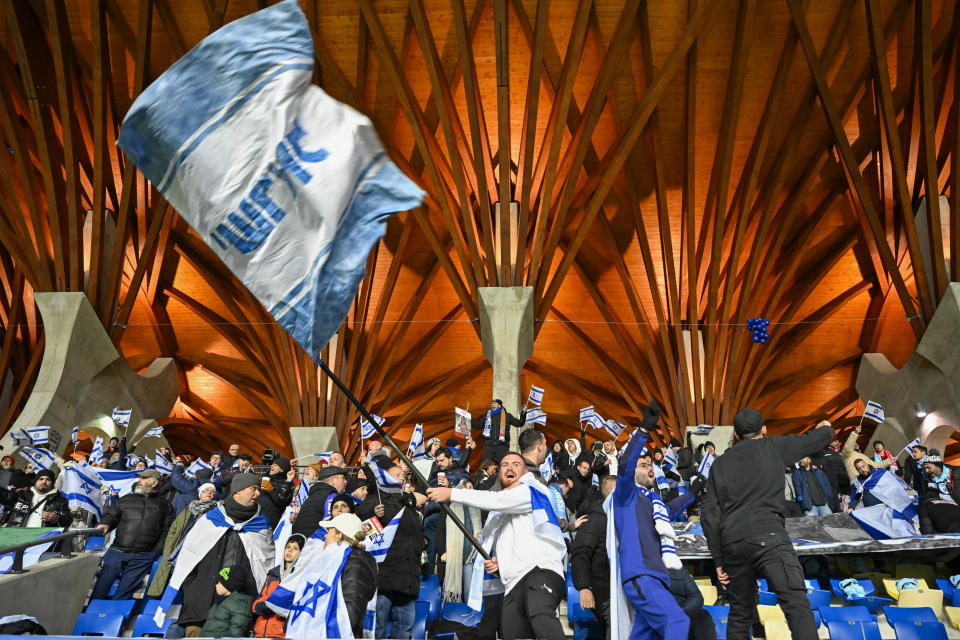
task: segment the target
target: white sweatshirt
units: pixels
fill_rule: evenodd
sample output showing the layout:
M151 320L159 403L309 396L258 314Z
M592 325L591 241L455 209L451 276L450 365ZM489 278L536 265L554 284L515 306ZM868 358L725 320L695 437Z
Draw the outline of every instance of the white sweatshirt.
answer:
M535 531L529 486L519 481L508 490L495 492L461 489L452 489L451 501L489 511L495 511L505 514L499 532L495 533L494 554L498 561L500 577L508 594L530 570L537 568L553 571L563 578L566 548L547 538L541 536ZM486 527L483 533L485 538L490 533Z

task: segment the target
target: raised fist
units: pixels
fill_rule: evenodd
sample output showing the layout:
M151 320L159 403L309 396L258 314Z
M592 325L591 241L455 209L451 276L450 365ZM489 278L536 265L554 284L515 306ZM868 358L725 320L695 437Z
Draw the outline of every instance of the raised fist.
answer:
M655 400L651 400L644 410L640 428L645 431L649 432L655 428L661 413L661 409Z

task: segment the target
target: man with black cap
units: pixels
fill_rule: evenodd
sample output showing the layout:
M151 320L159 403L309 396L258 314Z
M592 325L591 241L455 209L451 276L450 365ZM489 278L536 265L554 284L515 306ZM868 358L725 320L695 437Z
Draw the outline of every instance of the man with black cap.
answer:
M101 572L93 588L92 599L106 599L111 585L119 576L120 580L112 599L123 600L131 598L152 565L162 551L166 536L174 517L173 507L160 496L157 490L161 482L161 474L155 470L145 470L138 474L139 478L132 492L119 498L104 514L98 527L104 536L111 530L116 530L113 542L103 559Z
M56 475L53 471L44 469L39 471L34 479L32 487L17 490L0 487L0 504L3 508L3 527L67 527L72 520L67 499L58 491L54 489Z
M272 527L276 527L285 509L291 503L293 495L293 480L295 476L289 459L278 455L273 460L268 471L268 476L262 479L261 491L257 501L261 509L261 513L267 517Z
M310 488L309 498L301 505L291 532L303 534L308 540L319 527L319 522L330 517L330 506L337 495L343 492L347 485L346 469L340 467L327 465L319 472L317 479Z
M364 501L368 494L368 487L365 480L360 478L350 478L346 484L346 493L350 495L354 502L358 505Z
M804 457L813 455L831 443L835 434L829 422L823 421L806 434L767 437L763 415L755 409L743 408L734 415L733 425L739 441L715 461L710 471L707 491L702 508L702 524L720 583L725 586L730 604L727 637L732 640L749 639L757 604L757 578L765 575L771 590L777 595L794 640L816 640L818 635L807 596L803 570L784 527L783 510L785 480L783 469Z
M513 416L504 410L502 400L495 399L491 402L488 412L482 416L472 418L472 428L476 430L483 430L484 443L483 450L483 458L490 458L499 463L503 456L509 451L510 443L510 427L519 428L523 426L526 412L522 411L519 418Z

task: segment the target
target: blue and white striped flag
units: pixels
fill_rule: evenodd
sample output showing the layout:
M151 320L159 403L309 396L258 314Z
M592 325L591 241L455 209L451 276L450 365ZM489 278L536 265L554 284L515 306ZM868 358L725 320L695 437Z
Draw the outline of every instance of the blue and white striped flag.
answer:
M544 392L544 389L533 385L532 384L528 396L528 404L532 405L541 406Z
M541 476L545 481L549 482L553 476L555 471L554 467L553 456L548 454L545 461L539 468L539 472Z
M399 170L385 153L370 119L310 84L315 53L308 22L295 0L288 0L229 23L200 42L141 93L128 111L116 143L289 334L315 358L345 318L364 272L368 254L384 233L387 218L421 205L425 193Z
M19 454L39 468L50 470L56 463L56 458L53 453L46 449L24 446L19 450Z
M881 423L885 423L885 418L883 406L879 403L872 401L868 401L865 406L863 417L872 419L876 422Z
M913 447L917 446L921 446L921 440L919 436L912 441L907 444L900 452L901 453L905 451L911 451Z
M147 431L144 435L144 437L161 437L164 430L163 426L156 426Z
M698 435L706 435L710 433L714 428L714 426L701 424L696 427L695 434Z
M332 452L320 452L313 454L318 458L318 462L325 464L329 464L331 458Z
M676 470L678 463L678 457L676 452L672 447L668 446L664 450L664 455L663 459L664 463L664 467L669 470Z
M96 469L97 474L104 486L115 492L121 497L132 492L138 478L139 471Z
M368 464L367 468L372 470L376 483L380 490L389 493L397 493L402 492L403 485L401 481L389 474L385 469L375 462Z
M79 426L74 426L71 431L71 440L74 445L78 444L79 438Z
M368 439L373 437L376 435L376 431L373 425L364 418L361 418L360 424L361 428L361 437L364 439ZM382 427L386 419L371 413L371 416L378 425Z
M875 539L901 538L916 535L916 527L918 523L918 507L907 492L909 488L896 474L884 469L876 469L867 480L861 483L858 477L852 483L856 492L860 494L864 491L868 491L883 503L867 507L860 506L851 513L860 526Z
M626 425L617 422L612 419L607 419L603 424L603 428L614 437L614 439L618 438L621 433L626 429Z
M25 569L40 562L42 554L47 551L57 541L52 541L47 543L37 544L24 550L22 560L22 568ZM11 552L0 556L0 574L8 573L12 568L13 563L16 552ZM41 535L34 538L34 541L54 536L63 532L63 528L56 528Z
M412 433L410 442L408 448L408 455L413 460L424 459L426 456L424 444L423 424L417 423Z
M130 418L132 413L132 409L123 409L119 407L113 408L112 417L113 422L117 425L125 428L129 426Z
M70 508L80 508L95 514L98 521L102 516L105 496L101 491L102 484L99 476L94 468L84 463L78 463L64 469L63 474L63 484L60 492L68 499Z
M205 462L198 457L185 471L185 475L191 477L195 477L196 473L202 469L214 470L210 464Z
M579 409L579 422L586 422L590 420L591 416L595 415L594 407L592 405L587 407Z
M89 459L90 463L94 464L102 462L104 453L103 448L103 438L99 435L94 442Z
M49 426L37 426L35 427L28 427L21 430L28 438L33 445L46 444L49 442Z
M154 466L156 470L163 474L171 474L173 470L173 465L161 454L159 450L155 450Z
M383 531L366 539L364 544L366 549L374 558L379 565L388 554L403 515L404 511L402 507L389 523L383 527Z
M126 457L125 463L128 468L134 467L140 462L144 459L135 454L128 454Z
M715 456L709 451L705 449L703 457L698 468L698 473L704 476L708 478L710 469L715 460Z
M539 408L534 408L527 411L525 419L525 424L535 424L546 425L548 415Z

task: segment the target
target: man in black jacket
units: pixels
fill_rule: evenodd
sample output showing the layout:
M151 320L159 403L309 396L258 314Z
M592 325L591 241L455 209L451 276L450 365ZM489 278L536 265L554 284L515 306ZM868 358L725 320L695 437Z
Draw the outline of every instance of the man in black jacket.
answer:
M54 489L56 474L50 470L41 470L36 475L32 487L18 490L8 489L0 486L0 505L4 507L3 526L10 527L67 527L72 520L67 499L58 491Z
M801 435L766 437L766 428L762 414L755 409L745 408L734 414L733 425L740 442L716 459L710 471L707 491L701 512L702 524L720 583L726 586L730 607L728 637L732 639L747 638L755 616L757 601L757 577L762 573L777 596L794 640L817 640L818 634L807 597L803 571L784 525L782 513L785 483L783 468L821 450L834 439L834 431L828 422L821 422L817 428Z
M903 470L903 480L910 486L920 495L924 492L928 478L924 468L927 452L927 448L921 445L916 445L910 448L910 456L900 465Z
M330 518L330 506L337 495L345 490L347 483L346 471L343 467L326 466L318 474L318 478L310 488L309 497L301 506L292 529L292 533L299 533L309 540L312 535L319 527L320 521Z
M275 457L269 469L267 478L263 478L270 483L265 482L261 489L257 502L263 515L267 517L272 527L276 527L284 511L293 499L293 479L296 475L292 470L290 460L284 457Z
M960 468L952 467L945 465L939 451L932 448L925 460L926 485L919 498L918 518L921 534L944 533L960 533Z
M594 499L585 499L577 512L578 516L587 515L586 519L579 527L571 545L570 560L572 577L574 588L578 590L581 608L591 610L605 629L609 626L610 583L610 573L606 542L607 517L601 502ZM601 483L601 494L605 499L616 487L616 476L605 476Z
M113 599L118 600L130 599L162 550L167 532L175 516L172 506L158 496L157 490L162 475L154 469L141 472L133 492L122 497L106 511L98 527L104 535L111 530L116 529L115 539L103 559L101 573L93 589L92 599L105 599L114 580L119 576L120 580Z
M472 428L476 430L482 430L484 439L483 458L493 458L498 464L502 457L510 450L510 427L520 428L524 425L525 411L521 413L519 418L512 416L503 407L502 400L494 399L491 403L487 413L472 419Z

